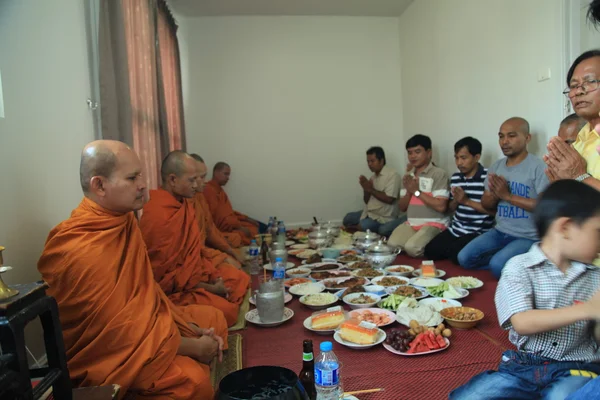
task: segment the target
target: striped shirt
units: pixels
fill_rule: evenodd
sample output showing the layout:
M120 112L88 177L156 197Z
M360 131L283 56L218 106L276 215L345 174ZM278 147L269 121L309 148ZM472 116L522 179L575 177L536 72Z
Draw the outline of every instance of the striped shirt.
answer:
M528 252L511 258L504 268L496 291L495 300L499 322L503 329L509 330L509 340L521 351L533 353L557 361L569 361L596 362L600 361L600 349L590 334L590 321L581 321L552 331L526 336L519 335L513 328L510 319L516 314L531 310L549 310L568 307L578 303L588 301L600 288L600 268L573 261L565 273L552 263L541 250L538 244L534 244Z
M424 204L422 200L416 196L412 196L407 211L407 223L416 230L420 229L423 226L433 226L445 231L449 221L448 215L438 212ZM435 198L442 198L449 199L448 175L446 171L430 163L424 170L419 173L418 178L419 191ZM402 189L400 194L403 198L407 193L406 189ZM409 174L414 176L414 170Z
M459 204L454 215L449 229L453 236L458 237L470 234L477 233L481 234L492 228L494 223L494 217L480 212L466 205ZM473 177L469 178L460 172L457 172L452 175L450 184L451 188L457 187L461 187L468 198L475 202L480 203L485 189L484 183L487 176L487 170L480 163L478 169ZM449 200L453 200L452 193Z

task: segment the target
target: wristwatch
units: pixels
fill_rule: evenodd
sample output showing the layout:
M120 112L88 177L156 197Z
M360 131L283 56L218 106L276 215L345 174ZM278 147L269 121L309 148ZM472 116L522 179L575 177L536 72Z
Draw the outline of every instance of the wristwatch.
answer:
M575 178L575 180L579 182L583 182L586 179L591 177L592 176L588 173L584 173Z
M418 198L421 194L421 193L418 189L416 192L415 190L414 196Z

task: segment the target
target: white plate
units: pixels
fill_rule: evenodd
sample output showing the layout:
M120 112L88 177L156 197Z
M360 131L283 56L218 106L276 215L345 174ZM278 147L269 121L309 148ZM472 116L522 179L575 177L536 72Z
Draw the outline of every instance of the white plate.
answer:
M422 294L422 295L414 298L417 300L423 299L425 298L431 295L430 294L424 287L419 287L411 285L399 285L397 286L387 287L385 288L386 294L390 295L394 293L399 287L404 286L411 286L415 287L415 289L419 290Z
M449 338L444 338L447 344L446 347L440 349L432 350L426 352L414 353L405 353L395 349L391 346L385 343L383 345L385 349L393 353L398 355L409 356L417 356L430 354L446 350L449 346L451 342L447 339Z
M434 298L430 298L419 300L419 304L434 306L438 304L441 306L443 305L444 306L440 309L451 307L461 307L462 305L460 302L452 299L448 299L436 297L432 297Z
M334 333L336 329L328 330L316 330L312 328L312 316L308 316L304 321L303 324L306 329L316 333L320 335L330 335Z
M289 292L294 295L301 296L309 294L314 294L323 292L325 290L325 286L323 284L314 282L309 282L311 283L306 283L293 286L289 289ZM306 292L302 292L302 290L306 290L308 288Z
M451 298L443 297L446 299L454 299L452 300L460 299L464 298L468 296L470 292L466 289L455 287L455 290L459 292L462 295L459 297Z
M346 277L343 277L341 278L331 278L320 281L324 286L326 282L331 282L340 283L349 279L363 279L366 281L362 284L363 286L369 283L369 280L366 278ZM338 291L341 289L347 289L344 287L331 287L323 286L327 289L325 290L334 291Z
M379 269L373 269L376 271L381 273L382 274L375 277L368 277L366 278L373 279L380 277L384 277L387 274L386 271ZM361 276L357 274L364 268L359 268L361 269L356 269L352 270L351 274L354 276L360 277Z
M381 277L377 277L370 280L374 284L386 287L395 287L399 286L403 284L408 285L410 281L410 279L404 277L394 276L390 276L388 277L385 276ZM388 279L393 279L398 280L402 282L394 285L387 285L387 286L379 282L382 280L387 278Z
M263 265L263 266L264 269L272 271L273 269L272 265L270 263L268 264ZM286 266L286 270L289 269L294 268L295 266L295 264L291 262L288 262Z
M318 253L318 251L317 250L309 249L305 249L300 252L301 253L295 254L295 257L302 259L307 259L314 255Z
M407 265L393 265L388 267L384 268L388 275L395 276L410 276L410 274L414 271L414 267ZM403 267L409 269L409 271L403 272L392 272L391 269L395 268L399 268L397 267Z
M309 247L309 245L307 244L293 244L289 247L292 249L308 249Z
M402 325L409 327L410 320L415 319L419 324L432 327L435 327L442 323L444 319L439 312L433 312L432 318L424 322L413 315L407 315L405 310L414 310L414 308L401 307L397 309L396 314L396 321ZM426 307L419 304L418 307Z
M464 289L475 289L479 288L483 286L483 282L480 280L474 277L469 277L476 280L476 286L470 287L462 287L452 283L455 278L459 278L457 277L452 277L454 278L449 278L445 281L449 283L449 284L453 284L453 286L458 287L460 287Z
M340 260L345 256L341 256L337 258L337 262L339 262L345 264L354 262L359 261L364 261L364 257L356 255L354 256L358 258L358 259L350 261L346 261Z
M291 246L295 244L295 241L290 240L286 240L285 243L285 245L286 247Z
M290 319L294 316L294 312L288 308L284 308L284 315L282 320L277 322L269 323L265 323L261 322L258 314L258 310L254 309L247 312L245 316L246 321L264 327L274 327L282 324Z
M342 297L342 301L353 309L360 309L373 308L380 300L381 302L381 297L371 293L363 292L356 292ZM355 299L361 296L361 295L373 299L373 302L364 304L356 304L351 302L351 300Z
M445 276L446 274L447 273L443 270L437 269L435 278L440 278ZM421 277L421 270L419 269L417 269L412 272L412 276L417 277Z
M390 322L385 324L377 325L379 328L387 326L393 324L396 320L396 316L395 312L389 310L378 308L369 308L365 309L358 309L350 311L348 315L351 319L357 317L361 314L368 311L377 314L386 315L390 318Z
M332 270L328 270L330 271L317 271L313 272L308 276L312 279L316 281L320 281L326 279L342 277L352 277L352 275L348 272L350 271ZM329 273L332 275L331 276L324 278L318 278L313 274L321 274L323 273Z
M358 398L352 395L346 395L348 396L344 396L342 400L359 400Z
M430 287L437 286L443 283L444 283L444 281L440 279L436 278L413 278L410 280L410 284L415 286L426 287Z
M302 304L309 308L314 310L318 310L325 309L330 307L338 301L339 299L335 294L327 293L321 293L319 294L307 295L301 296L299 300L301 304ZM315 296L317 295L323 295L328 296L326 297L332 296L332 301L328 303L322 304L307 304L306 301L309 296Z
M285 291L284 298L284 303L287 303L293 299L293 297L290 293L286 292ZM252 295L249 299L249 303L256 305L255 299L255 295Z
M378 337L375 343L366 345L361 345L346 341L341 338L340 333L336 331L334 334L334 340L339 343L345 346L353 349L360 350L368 349L377 345L383 342L386 337L386 333L382 330L378 328Z
M347 268L351 270L355 270L363 268L371 268L371 267L370 263L369 263L364 260L360 260L362 261L358 261L350 262L346 263L346 268ZM364 261L367 263L368 267L367 266L361 267L355 267L356 264Z
M304 264L305 267L310 269L312 274L313 271L314 272L334 271L343 268L343 264L337 263L334 259L330 262L326 261L312 264ZM328 264L331 264L332 266L330 269L314 271L314 269ZM324 259L327 260L329 259Z
M284 286L289 289L291 287L300 284L304 283L315 282L314 280L308 277L301 277L299 278L290 278L284 279ZM304 282L297 283L294 285L290 285L290 281L294 279L306 279L306 281Z

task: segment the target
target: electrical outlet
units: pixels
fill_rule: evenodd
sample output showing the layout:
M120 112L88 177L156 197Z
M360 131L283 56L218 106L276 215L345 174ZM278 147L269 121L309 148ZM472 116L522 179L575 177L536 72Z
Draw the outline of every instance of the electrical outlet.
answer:
M540 82L547 80L549 80L551 77L551 69L549 68L546 68L539 70L537 76L537 81Z

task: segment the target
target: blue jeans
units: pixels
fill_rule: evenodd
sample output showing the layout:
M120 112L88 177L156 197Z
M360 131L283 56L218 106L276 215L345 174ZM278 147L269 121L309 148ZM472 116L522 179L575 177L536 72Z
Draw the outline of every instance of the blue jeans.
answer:
M459 264L466 269L490 269L496 278L499 278L502 270L507 261L513 257L527 252L535 241L530 239L520 238L503 233L494 228L471 241L468 245L463 248L458 255Z
M509 350L504 352L498 371L487 371L477 375L464 385L456 389L449 394L449 400L465 400L524 399L563 400L570 394L576 391L593 379L591 378L572 374L572 370L587 371L596 373L600 372L600 365L593 363L565 362L558 362L531 354ZM585 400L594 398L590 397Z
M398 226L406 221L406 216L404 215L389 222L385 223L381 223L375 220L368 218L360 219L362 211L348 213L344 218L343 223L344 226L359 225L361 230L365 231L368 229L374 232L378 233L383 236L390 236L394 229Z
M595 400L600 399L600 378L596 377L587 383L581 388L567 397L567 400Z

